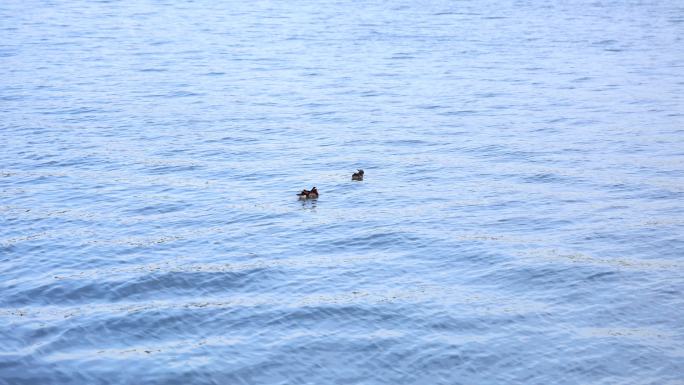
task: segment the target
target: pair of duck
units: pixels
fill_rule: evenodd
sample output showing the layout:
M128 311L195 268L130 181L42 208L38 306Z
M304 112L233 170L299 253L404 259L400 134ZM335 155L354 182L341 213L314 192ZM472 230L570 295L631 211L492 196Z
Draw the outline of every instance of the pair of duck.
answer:
M317 199L319 196L319 192L315 186L310 190L305 189L296 195L301 199ZM352 180L357 181L363 181L364 171L365 170L359 169L352 175Z

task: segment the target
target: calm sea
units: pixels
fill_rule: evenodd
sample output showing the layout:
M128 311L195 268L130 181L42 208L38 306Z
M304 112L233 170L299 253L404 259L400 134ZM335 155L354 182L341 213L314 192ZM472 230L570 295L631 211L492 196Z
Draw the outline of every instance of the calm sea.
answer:
M64 1L5 0L0 3L0 384L403 384L488 385L495 384L684 385L684 2L670 0L466 1ZM295 193L316 185L322 194L317 201L298 201ZM350 181L357 167L365 170L364 182Z

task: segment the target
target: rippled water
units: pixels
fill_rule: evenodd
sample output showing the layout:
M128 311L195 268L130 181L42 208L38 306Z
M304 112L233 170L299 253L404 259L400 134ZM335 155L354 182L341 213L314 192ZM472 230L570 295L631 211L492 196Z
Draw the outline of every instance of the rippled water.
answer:
M684 384L684 6L678 1L459 1L393 2L29 1L0 2L0 382L4 384L652 384ZM298 201L294 193L316 185L322 193L318 201ZM356 167L367 171L363 183L349 180Z

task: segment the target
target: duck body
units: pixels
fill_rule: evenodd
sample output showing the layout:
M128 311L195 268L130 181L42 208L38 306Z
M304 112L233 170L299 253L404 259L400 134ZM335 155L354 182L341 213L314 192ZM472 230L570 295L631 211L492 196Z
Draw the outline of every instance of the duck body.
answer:
M304 189L299 193L296 195L301 199L306 199L310 192L309 190L305 189Z
M357 172L353 173L352 178L352 180L359 181L363 181L364 171L363 169L358 169Z
M310 190L305 189L296 195L301 199L314 199L318 198L319 194L317 189L318 188L314 187Z

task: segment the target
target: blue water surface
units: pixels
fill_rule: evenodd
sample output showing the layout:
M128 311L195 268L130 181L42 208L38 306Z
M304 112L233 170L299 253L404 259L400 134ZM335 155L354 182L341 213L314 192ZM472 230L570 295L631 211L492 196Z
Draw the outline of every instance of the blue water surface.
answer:
M65 1L3 0L0 9L0 384L592 384L683 385L684 377L684 3L670 0L634 1L431 0L427 1ZM298 201L295 193L315 185L322 193L317 201ZM364 182L350 181L357 167L365 170Z

